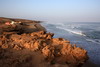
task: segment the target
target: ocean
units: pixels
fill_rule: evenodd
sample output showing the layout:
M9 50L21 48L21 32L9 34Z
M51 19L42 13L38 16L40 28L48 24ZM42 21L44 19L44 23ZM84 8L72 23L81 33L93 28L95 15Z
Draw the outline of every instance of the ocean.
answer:
M64 38L70 41L71 41L72 44L77 44L77 46L85 49L88 51L89 61L90 61L95 64L99 66L100 66L100 23L98 22L99 23L91 22L86 22L88 23L84 22L79 22L81 23L77 22L70 23L66 22L57 23L53 22L55 23L50 22L52 23L48 22L42 22L44 23L40 23L48 30L46 31L51 32L55 34L54 37L54 38L58 37L56 38Z

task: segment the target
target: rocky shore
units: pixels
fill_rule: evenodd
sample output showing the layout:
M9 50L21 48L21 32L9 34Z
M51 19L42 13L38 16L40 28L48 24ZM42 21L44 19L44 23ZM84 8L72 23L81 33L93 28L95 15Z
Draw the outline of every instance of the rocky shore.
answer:
M81 67L88 59L87 51L81 48L75 46L77 45L70 44L70 41L66 40L62 38L53 38L54 34L52 33L47 33L45 28L43 27L38 23L40 21L35 21L20 19L14 19L4 18L0 18L0 50L0 67ZM11 21L16 22L15 24L8 24L7 26L6 22L11 22L9 23L13 22ZM20 23L17 22L22 22Z

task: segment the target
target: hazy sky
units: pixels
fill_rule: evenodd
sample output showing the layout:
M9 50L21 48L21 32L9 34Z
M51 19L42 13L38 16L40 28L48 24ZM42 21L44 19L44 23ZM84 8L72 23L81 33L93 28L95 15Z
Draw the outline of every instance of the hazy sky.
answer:
M0 16L3 17L7 17L20 18L33 19L37 20L50 21L59 21L74 22L100 22L100 0L0 0Z

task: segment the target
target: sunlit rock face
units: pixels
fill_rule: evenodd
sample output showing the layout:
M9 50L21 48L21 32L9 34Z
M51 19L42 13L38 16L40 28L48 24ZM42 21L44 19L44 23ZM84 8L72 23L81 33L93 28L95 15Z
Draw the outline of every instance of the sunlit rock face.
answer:
M81 65L85 63L84 62L88 59L87 52L87 51L81 48L75 46L75 45L73 46L69 43L71 42L62 38L53 38L53 35L55 34L51 33L47 33L44 31L38 31L40 32L35 32L27 34L25 33L20 35L15 33L7 33L7 32L1 35L0 38L1 42L0 40L0 47L4 49L11 48L11 49L20 50L27 49L31 51L36 52L40 51L40 52L43 56L45 60L46 61L50 63L51 65L58 64L62 64L60 65L64 64L70 66L68 67L73 66L75 66L76 67Z
M7 25L4 23L1 24L0 27L0 67L2 66L3 67L80 67L88 60L87 51L81 48L77 47L76 46L76 45L71 44L70 41L66 40L62 38L53 38L54 34L52 33L47 33L44 27L43 27L38 23L35 20L34 22L27 20L13 19L13 23L12 24L10 24L7 22L8 25ZM4 20L8 21L8 18L4 19L5 18L1 19L0 18L0 23L2 19L3 21L4 22L5 22ZM12 22L12 19L9 19L9 22ZM16 22L16 23L19 22L19 21L21 22L17 24L13 24ZM26 23L29 22L31 23ZM32 24L34 25L29 25Z

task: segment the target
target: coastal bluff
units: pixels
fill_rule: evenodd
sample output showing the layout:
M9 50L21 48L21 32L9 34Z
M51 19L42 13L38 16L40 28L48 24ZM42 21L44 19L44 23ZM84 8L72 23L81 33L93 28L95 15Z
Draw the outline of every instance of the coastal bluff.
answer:
M47 33L45 28L44 27L40 25L40 21L35 21L20 19L1 18L0 18L0 67L81 67L88 59L87 51L84 49L79 47L78 48L76 44L71 44L69 40L66 40L62 38L53 38L54 34L55 33Z
M20 34L25 33L29 33L39 31L46 31L46 29L38 23L41 23L41 21L28 20L24 19L18 19L6 18L0 17L0 31L1 33L5 31L10 32L16 32L17 33L18 32Z

